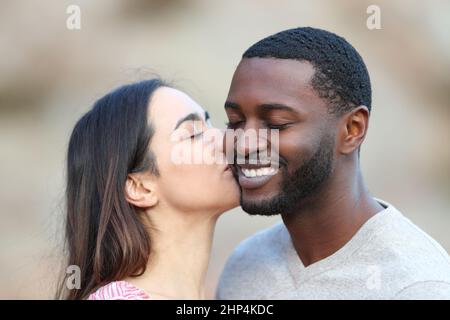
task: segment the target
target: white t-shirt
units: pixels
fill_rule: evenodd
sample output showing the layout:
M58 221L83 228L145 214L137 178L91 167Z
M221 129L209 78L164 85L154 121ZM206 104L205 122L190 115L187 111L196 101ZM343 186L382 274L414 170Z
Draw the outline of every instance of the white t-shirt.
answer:
M220 299L450 299L450 258L446 251L433 239L404 216L393 206L383 201L378 200L386 209L371 217L343 247L330 256L306 267L302 263L294 248L289 234L284 224L280 223L258 233L241 243L235 250L227 262L220 279L216 297Z

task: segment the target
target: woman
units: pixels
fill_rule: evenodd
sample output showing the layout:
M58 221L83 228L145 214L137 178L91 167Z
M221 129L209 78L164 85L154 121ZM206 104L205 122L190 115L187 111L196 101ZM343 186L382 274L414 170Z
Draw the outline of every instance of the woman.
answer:
M226 163L191 164L174 160L174 156L183 153L188 154L203 150L216 154L222 152L221 143L212 139L202 139L206 132L214 129L209 127L207 114L201 107L185 94L164 84L161 80L155 79L123 86L98 100L90 111L79 120L72 133L68 149L66 238L68 254L68 265L79 266L81 273L81 288L68 290L62 282L60 293L64 298L72 299L205 299L204 284L215 225L220 214L238 205L238 187Z

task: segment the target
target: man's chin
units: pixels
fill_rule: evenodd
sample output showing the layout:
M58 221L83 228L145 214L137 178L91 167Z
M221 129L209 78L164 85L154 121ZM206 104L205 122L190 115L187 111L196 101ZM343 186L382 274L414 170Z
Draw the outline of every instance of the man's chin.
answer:
M278 202L274 198L266 197L260 198L262 197L253 198L255 197L248 197L244 195L241 195L241 201L240 199L241 206L244 211L250 215L271 216L280 214L280 212L277 208L276 203Z

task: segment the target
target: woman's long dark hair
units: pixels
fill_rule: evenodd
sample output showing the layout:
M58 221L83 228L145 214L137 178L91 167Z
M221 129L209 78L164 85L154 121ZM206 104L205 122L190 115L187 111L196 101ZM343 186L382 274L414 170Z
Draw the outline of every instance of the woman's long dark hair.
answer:
M156 160L148 148L154 131L148 120L148 105L154 91L165 84L159 78L122 86L98 100L90 111L85 114L76 124L70 138L67 157L67 187L66 191L67 211L65 226L65 236L68 264L78 266L81 272L81 289L67 289L65 278L61 282L57 295L61 298L72 299L83 299L98 288L112 281L120 280L126 277L140 275L145 271L150 254L150 238L146 227L139 215L140 211L126 201L124 188L128 173L150 170L157 175Z

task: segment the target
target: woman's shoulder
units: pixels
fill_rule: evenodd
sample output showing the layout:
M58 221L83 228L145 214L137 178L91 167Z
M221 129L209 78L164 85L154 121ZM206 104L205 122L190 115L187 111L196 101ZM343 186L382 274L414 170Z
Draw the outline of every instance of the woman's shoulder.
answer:
M101 287L98 289L88 297L88 300L146 300L150 299L146 292L139 288L126 281L115 281Z

